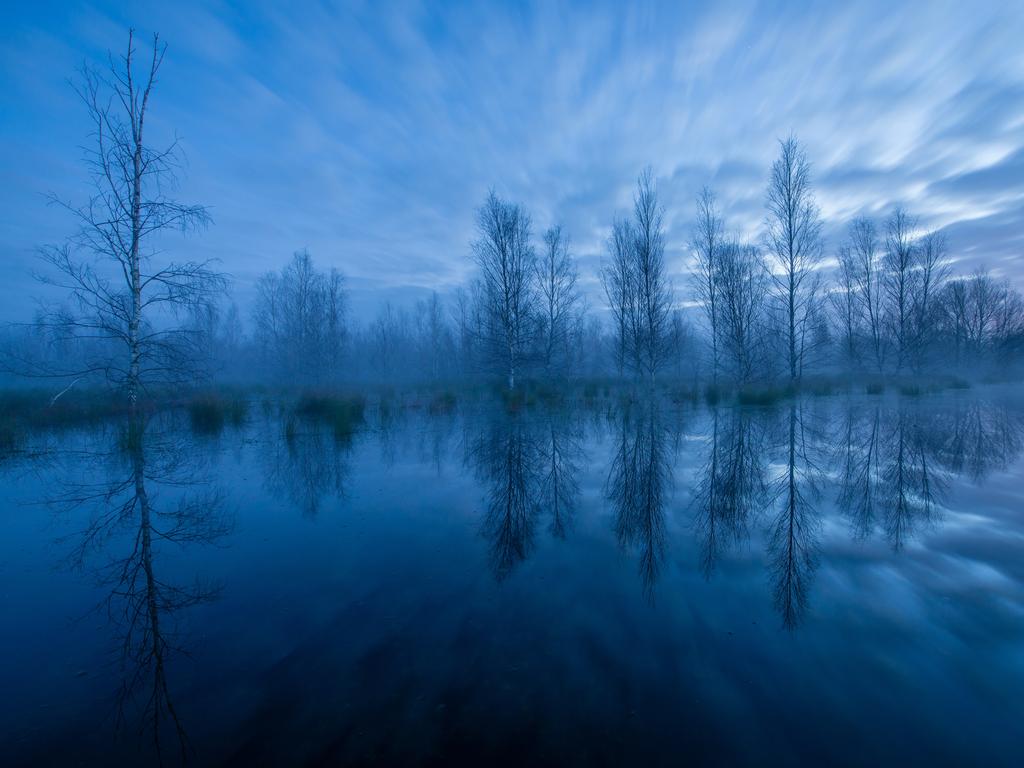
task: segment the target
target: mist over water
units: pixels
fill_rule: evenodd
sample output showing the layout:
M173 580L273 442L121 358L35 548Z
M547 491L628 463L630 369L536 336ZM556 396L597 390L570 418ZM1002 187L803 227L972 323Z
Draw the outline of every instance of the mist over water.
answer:
M419 402L369 398L357 413L254 396L238 419L210 423L180 410L159 411L135 429L112 423L35 436L0 464L1 570L5 586L0 747L9 765L192 763L210 765L474 762L478 764L675 764L680 755L719 764L869 763L1016 765L1024 700L1024 569L1019 558L1024 402L1013 389L993 388L919 396L801 395L763 408L634 396L614 390L521 405L483 395Z

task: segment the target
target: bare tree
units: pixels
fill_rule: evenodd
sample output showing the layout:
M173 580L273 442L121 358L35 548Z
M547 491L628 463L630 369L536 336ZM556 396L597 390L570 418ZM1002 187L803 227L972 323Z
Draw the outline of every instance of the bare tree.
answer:
M916 249L916 262L914 286L915 290L912 299L913 321L912 335L913 339L912 362L914 369L920 371L928 356L929 350L936 340L934 336L938 318L937 298L942 286L948 277L949 269L947 258L948 249L945 236L938 232L929 232L921 238Z
M838 256L837 285L829 294L829 302L833 316L842 333L842 345L841 354L847 369L854 368L860 357L859 336L860 332L859 303L857 292L857 260L852 248L848 244L839 248Z
M337 374L347 330L345 320L346 307L343 276L335 269L325 272L318 272L308 251L302 250L295 253L288 265L279 272L268 272L257 281L257 295L253 315L256 340L267 362L274 366L278 374L291 381L324 382Z
M780 156L773 165L767 192L766 246L776 262L771 273L774 292L782 307L790 381L795 383L801 375L809 335L807 326L813 318L819 285L818 266L822 256L821 219L810 185L810 163L794 137L781 142Z
M448 362L451 358L449 352L453 351L454 344L439 295L434 291L426 301L417 302L416 315L419 353L423 367L421 375L434 382L438 381L448 370Z
M751 382L759 368L764 334L764 303L767 292L766 271L762 257L755 246L730 243L723 246L719 254L717 267L722 343L722 350L734 379L742 385Z
M638 308L633 249L635 240L631 223L625 220L616 220L613 224L612 234L608 242L610 262L602 267L601 280L611 312L615 343L614 354L616 369L621 377L629 360L634 359L638 321Z
M620 371L627 363L635 373L651 381L669 357L671 335L672 288L666 272L664 254L663 212L658 202L652 171L648 167L638 178L634 202L633 221L618 220L614 224L609 246L612 261L602 269L602 280L612 313L616 335L616 356Z
M557 225L544 232L544 250L536 265L535 276L540 306L541 332L541 352L545 371L550 376L568 364L570 339L580 322L582 314L582 297L577 287L578 272L569 251L569 238L563 234L561 226Z
M902 370L908 358L912 327L912 304L915 261L915 250L914 233L917 223L903 208L897 207L886 222L885 286L888 323L895 348L897 372Z
M535 268L535 253L530 243L531 231L530 217L520 206L503 201L492 191L478 213L477 222L479 237L472 245L473 254L481 273L483 336L491 356L500 362L507 375L509 389L514 389L516 377L530 341L530 330L536 306L536 296L531 278Z
M950 280L940 292L937 310L945 337L952 341L958 366L997 363L1002 367L1019 355L1024 345L1024 298L1006 281L996 281L986 269L980 269L969 277Z
M865 327L873 364L877 372L882 372L885 360L885 343L882 270L879 261L879 246L877 233L874 223L866 217L859 217L851 223L849 231L849 247L854 264L853 272L859 309L859 314Z
M40 278L69 292L68 302L39 316L39 326L53 338L89 346L85 364L68 366L62 362L36 367L29 374L74 378L98 374L125 390L131 407L148 384L188 381L190 331L173 322L180 310L212 301L226 286L225 277L211 269L211 261L185 262L161 261L154 240L166 230L189 231L204 228L211 219L205 207L180 203L167 196L175 187L182 157L177 141L157 150L147 143L146 127L152 96L166 49L154 35L152 54L145 69L137 72L133 32L129 32L126 54L118 60L111 55L106 71L84 66L76 90L86 106L93 128L93 145L85 155L94 192L82 206L52 198L78 220L78 231L65 245L43 248L42 256L52 269Z
M460 286L456 291L451 313L455 326L457 353L457 363L460 373L465 377L473 368L478 335L475 325L475 312L474 307L476 303L468 290Z
M634 250L637 294L640 320L638 367L651 381L667 359L672 301L672 288L666 272L664 256L663 212L658 200L652 171L649 167L640 174L634 199L634 223L635 243Z
M719 337L718 264L720 252L725 243L723 222L717 210L714 195L708 187L704 187L697 200L697 219L692 245L695 255L695 266L692 276L695 296L701 307L707 324L708 338L711 348L712 383L717 383L719 368Z

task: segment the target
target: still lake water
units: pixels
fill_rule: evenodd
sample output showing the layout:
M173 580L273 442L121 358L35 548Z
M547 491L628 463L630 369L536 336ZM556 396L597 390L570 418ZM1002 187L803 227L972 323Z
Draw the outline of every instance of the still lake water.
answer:
M112 426L37 439L24 452L0 462L0 763L7 765L142 765L188 761L197 765L472 764L678 764L1021 765L1024 740L1024 399L999 388L913 398L841 396L750 408L643 402L509 413L474 402L445 413L369 411L366 426L348 440L308 421L288 430L275 408L254 404L245 426L196 436L182 413L153 416L141 437Z

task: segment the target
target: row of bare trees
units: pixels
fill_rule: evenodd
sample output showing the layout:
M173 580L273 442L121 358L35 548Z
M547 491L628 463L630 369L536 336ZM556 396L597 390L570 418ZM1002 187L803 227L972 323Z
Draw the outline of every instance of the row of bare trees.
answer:
M346 332L344 287L342 276L335 267L324 273L317 270L308 251L304 250L294 254L292 261L279 272L268 272L259 279L256 286L256 299L253 316L254 339L264 362L270 365L273 372L292 382L321 383L337 379Z
M1024 351L1024 303L1007 281L997 281L984 271L953 279L946 237L939 231L922 232L917 219L898 206L880 226L866 215L854 219L836 253L836 269L829 269L822 237L822 223L811 185L809 160L794 138L781 142L779 157L773 165L766 194L767 212L761 246L731 237L712 191L706 188L698 195L692 248L694 256L691 285L703 325L707 360L713 382L723 377L742 385L757 379L784 378L796 385L808 372L836 372L904 375L1007 363Z
M651 168L638 177L630 216L614 219L599 277L608 309L589 316L569 238L561 226L552 226L535 242L531 218L525 207L491 193L477 212L477 236L469 246L479 274L446 305L436 293L410 313L387 304L373 322L359 329L347 319L344 281L338 269L319 270L304 250L280 271L258 279L249 340L244 341L238 309L219 309L228 279L208 261L173 261L163 254L169 233L199 230L211 221L206 208L172 199L182 158L175 141L154 149L147 120L165 48L156 37L144 67L138 65L132 34L126 51L103 70L84 68L78 90L94 126L88 162L93 192L81 206L54 199L77 219L78 228L65 244L43 250L44 281L64 291L62 300L42 311L7 343L2 366L10 372L61 379L63 391L84 380L101 379L121 388L133 405L144 388L193 382L219 362L246 360L282 381L321 384L373 378L443 380L499 374L512 389L524 375L558 378L618 373L653 382L656 375L703 375L742 384L781 377L794 385L811 372L919 374L931 368L979 371L1019 359L1024 348L1024 300L1009 284L981 271L963 278L952 276L948 246L942 233L921 231L916 219L900 207L879 224L866 216L853 220L832 264L826 249L807 156L794 137L784 141L769 174L762 235L753 243L733 234L709 188L699 195L691 247L692 267L689 296L676 291L669 276L687 261L684 253L671 257L666 244L665 215ZM696 302L706 356L697 352L686 306L691 296Z
M475 341L483 363L504 374L510 389L514 389L517 376L529 365L549 376L561 375L567 370L572 358L572 340L581 330L584 312L583 296L577 286L577 268L569 250L569 238L558 224L544 232L542 249L539 256L533 244L531 218L522 206L502 200L492 190L477 215L478 236L470 246L480 275L472 287L466 314L460 318L464 324L460 330Z
M609 244L610 260L602 270L601 279L610 310L616 370L621 374L627 370L652 381L669 357L672 320L673 296L665 260L663 210L659 203L652 172L649 167L638 178L632 218L615 220Z

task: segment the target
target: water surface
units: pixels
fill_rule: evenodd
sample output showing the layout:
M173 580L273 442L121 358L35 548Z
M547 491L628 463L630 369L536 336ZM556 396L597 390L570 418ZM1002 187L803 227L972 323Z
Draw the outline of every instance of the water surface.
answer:
M1024 741L1024 403L1011 392L995 389L913 398L855 396L801 399L766 409L609 401L512 413L485 403L465 403L448 412L370 410L364 427L351 436L255 402L245 426L196 435L182 414L157 414L135 432L117 426L36 438L0 465L0 576L3 610L0 626L0 751L5 765L252 765L368 763L475 764L847 764L1018 765Z

